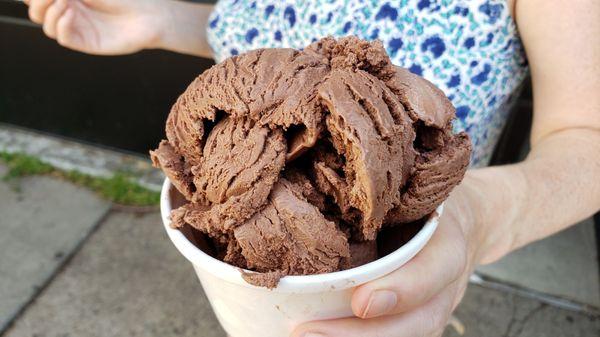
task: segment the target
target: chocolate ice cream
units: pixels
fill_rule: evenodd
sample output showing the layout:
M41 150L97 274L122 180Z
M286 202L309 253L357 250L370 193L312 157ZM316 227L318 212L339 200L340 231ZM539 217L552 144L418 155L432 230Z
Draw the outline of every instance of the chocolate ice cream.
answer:
M188 202L171 213L172 227L179 228L187 224L204 233L212 240L220 258L229 263L259 273L244 273L244 279L253 284L274 288L281 276L326 273L361 265L377 258L376 236L383 226L400 225L421 219L432 212L461 180L469 162L471 144L465 133L452 134L451 122L455 115L454 107L440 90L424 79L392 64L380 42L367 42L354 37L340 39L324 38L301 51L289 49L263 49L232 57L206 71L196 79L179 98L169 114L166 127L167 137L151 155L154 164L163 170L172 183Z

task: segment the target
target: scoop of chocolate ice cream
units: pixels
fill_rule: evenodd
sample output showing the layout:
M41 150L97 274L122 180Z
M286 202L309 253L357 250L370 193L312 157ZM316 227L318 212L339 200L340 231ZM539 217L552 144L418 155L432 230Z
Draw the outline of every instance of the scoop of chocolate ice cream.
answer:
M314 274L331 272L339 269L340 259L350 257L349 250L346 236L338 229L335 223L326 219L321 213L317 207L311 204L303 197L300 187L283 178L274 186L267 204L249 220L234 229L234 237L240 245L242 254L246 259L248 268L263 272L283 270L290 274Z
M260 49L230 58L206 71L194 80L173 106L166 124L166 138L151 155L155 165L161 168L188 202L171 213L172 227L191 226L209 236L219 251L218 256L228 263L257 272L243 274L246 280L254 284L273 287L281 276L290 275L324 273L357 266L377 258L375 239L383 226L400 225L425 217L435 209L461 180L469 162L470 142L465 133L452 134L451 122L455 114L453 106L441 91L428 81L392 64L380 42L367 42L354 37L340 39L324 38L301 51L289 49Z
M241 223L249 218L264 205L284 165L286 150L285 140L281 129L271 129L247 119L227 117L220 121L212 130L206 139L202 155L195 166L191 167L193 194L190 203L174 211L172 215L173 226L178 227L186 223L212 236L223 237ZM160 164L165 151L161 151L162 146L154 154ZM170 179L177 179L180 175L165 171ZM174 186L184 185L175 181Z
M343 184L335 183L335 176L328 179L333 189L347 189L346 197L342 199L340 190L335 193L341 203L346 201L350 207L359 210L362 215L358 224L362 237L367 240L374 240L386 214L399 200L401 182L406 180L409 169L404 167L410 165L415 154L411 146L415 136L410 120L406 118L404 110L397 98L381 81L363 70L349 71L345 69L335 69L330 74L328 79L319 87L319 94L328 112L325 118L326 128L337 153L346 159L343 167L344 179L340 179ZM335 172L328 173L325 167L320 170L326 177L332 176Z

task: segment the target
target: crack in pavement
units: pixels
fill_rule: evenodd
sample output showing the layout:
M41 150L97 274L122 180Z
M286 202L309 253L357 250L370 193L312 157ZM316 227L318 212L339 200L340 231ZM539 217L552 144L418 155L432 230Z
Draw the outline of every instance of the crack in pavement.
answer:
M544 303L540 303L532 309L521 319L517 319L516 315L517 307L514 301L512 303L512 309L511 320L508 325L503 337L520 337L527 323L538 313L547 307L548 305ZM514 327L516 326L514 334L512 332Z
M520 323L521 323L519 328L514 337L519 337L523 331L525 326L533 317L547 306L546 304L542 303L537 306L537 307L533 309L522 319Z
M516 312L517 310L515 301L511 301L512 306L511 314L511 318L508 325L507 324L507 328L503 335L503 337L509 337L510 332L516 321Z

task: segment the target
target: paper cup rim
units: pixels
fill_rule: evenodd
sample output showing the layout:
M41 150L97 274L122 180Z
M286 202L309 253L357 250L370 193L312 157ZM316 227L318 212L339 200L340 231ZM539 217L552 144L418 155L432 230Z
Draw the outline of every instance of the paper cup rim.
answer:
M278 286L270 291L300 293L339 290L357 286L386 275L401 266L417 254L430 239L437 227L439 218L443 211L443 202L432 214L421 230L405 244L393 252L372 262L350 269L324 274L292 276L285 276L279 281ZM201 268L221 279L241 286L260 289L267 289L249 284L242 277L243 272L252 273L254 272L233 266L215 258L204 252L187 239L180 230L171 228L170 223L171 201L169 197L169 192L173 184L166 177L161 189L160 203L161 215L164 227L169 237L178 250L197 268Z

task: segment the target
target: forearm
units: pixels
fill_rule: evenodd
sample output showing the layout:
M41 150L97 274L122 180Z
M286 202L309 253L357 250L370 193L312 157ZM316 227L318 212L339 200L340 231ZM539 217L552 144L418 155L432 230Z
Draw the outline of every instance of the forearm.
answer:
M571 129L557 132L538 142L532 149L526 160L518 164L485 168L468 171L463 182L456 192L464 200L465 206L473 208L471 220L475 226L473 235L477 235L479 244L477 255L480 263L488 263L496 260L513 250L561 230L591 215L600 208L600 131L588 129Z
M208 58L212 58L212 52L208 43L206 35L206 26L214 5L204 4L197 4L180 1L169 0L168 5L164 8L167 13L162 31L152 48L157 48L169 50L181 53L204 57Z

